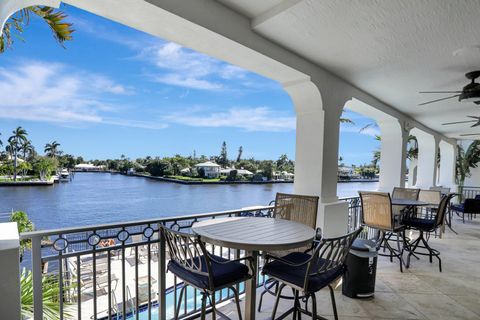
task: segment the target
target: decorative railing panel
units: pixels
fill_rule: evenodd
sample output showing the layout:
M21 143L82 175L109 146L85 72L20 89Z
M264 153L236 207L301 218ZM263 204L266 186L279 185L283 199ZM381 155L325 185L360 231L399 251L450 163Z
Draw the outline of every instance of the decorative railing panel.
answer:
M32 243L32 261L34 308L34 320L43 319L43 310L47 311L42 298L46 283L53 284L58 288L58 299L52 302L57 304L60 319L165 319L173 317L173 307L178 300L177 292L184 284L172 274L166 272L168 256L164 242L159 233L160 224L182 231L188 231L195 222L206 219L214 219L218 217L248 216L271 217L272 206L248 209L132 222L26 233L21 235L21 239L30 239ZM198 294L194 288L188 288L184 298L181 316L193 315L198 312L201 305ZM243 251L209 245L210 252L232 259L244 255ZM217 303L233 298L230 292L223 290L215 294ZM244 284L238 286L240 292L244 292ZM263 276L259 276L259 285L263 284Z
M474 198L478 195L480 195L480 187L466 186L462 186L464 187L459 187L459 194L461 194L462 195L461 200L462 201L465 199Z

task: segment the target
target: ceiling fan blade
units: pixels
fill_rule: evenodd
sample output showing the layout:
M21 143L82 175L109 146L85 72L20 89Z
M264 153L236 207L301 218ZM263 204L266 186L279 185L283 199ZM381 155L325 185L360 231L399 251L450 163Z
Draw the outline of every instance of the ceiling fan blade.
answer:
M475 133L471 134L460 134L460 136L473 136L480 135L480 133Z
M422 91L418 93L423 94L427 94L444 93L462 93L462 91Z
M451 125L458 124L467 123L478 122L475 120L466 120L466 121L450 122L446 123L442 123L442 125Z
M447 97L434 100L422 103L417 106L420 106L433 103L449 99L460 96L460 94L456 94L458 95L455 95Z
M471 126L471 128L473 128L479 126L480 126L480 121L478 121L478 122Z
M468 116L466 117L472 118L478 120L480 120L480 117L476 116Z

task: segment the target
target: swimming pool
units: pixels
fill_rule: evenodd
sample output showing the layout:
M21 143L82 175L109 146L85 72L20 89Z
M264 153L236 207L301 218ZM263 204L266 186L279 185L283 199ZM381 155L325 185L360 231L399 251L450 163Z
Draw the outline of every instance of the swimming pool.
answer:
M201 296L199 291L190 286L187 286L186 291L186 305L183 301L180 311L180 315L192 312L201 308ZM158 301L151 304L150 312L151 316L149 319L149 314L148 305L139 306L138 319L141 320L158 319ZM166 300L166 318L171 320L174 316L174 307L175 305L174 301L175 297L173 288L167 293ZM116 314L110 318L114 320L133 320L137 319L136 314L127 308L127 315L125 318L120 314ZM233 298L233 293L227 289L223 289L223 290L216 292L216 301L224 300L228 298ZM244 289L244 283L239 284L239 290L241 293ZM181 285L176 287L178 294L182 287ZM109 319L107 318L103 318L100 320Z

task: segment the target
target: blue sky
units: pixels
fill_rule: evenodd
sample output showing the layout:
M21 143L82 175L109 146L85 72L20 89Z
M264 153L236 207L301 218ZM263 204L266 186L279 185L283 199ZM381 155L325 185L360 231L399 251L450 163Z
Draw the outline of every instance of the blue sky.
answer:
M295 150L295 115L291 99L278 83L224 62L69 6L62 6L75 28L74 41L66 43L67 50L60 47L53 39L46 25L34 18L24 34L25 44L17 40L13 49L0 56L0 116L0 131L4 140L16 126L24 126L37 150L42 151L45 143L55 140L60 142L64 152L83 156L87 159L118 158L122 153L131 158L146 156L190 155L195 149L197 154L213 155L219 153L221 143L226 140L231 159L235 157L239 145L243 146L244 158L275 159L284 152L293 159ZM377 132L374 128L359 134L359 128L372 121L349 111L346 115L355 121L355 125L342 125L340 154L346 164L371 162L371 151L379 145L371 136Z

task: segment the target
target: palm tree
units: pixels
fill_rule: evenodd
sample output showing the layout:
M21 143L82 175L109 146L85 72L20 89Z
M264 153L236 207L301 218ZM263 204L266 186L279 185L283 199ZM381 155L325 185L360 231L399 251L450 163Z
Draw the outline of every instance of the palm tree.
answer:
M34 152L34 148L31 141L29 140L27 140L22 144L21 148L23 153L23 160L27 161L27 154L30 155Z
M470 168L476 168L480 162L480 140L476 140L472 142L466 150L460 145L457 146L456 178L457 182L460 188L464 186L465 179L471 176Z
M61 151L57 148L61 145L56 141L51 142L53 143L47 143L45 146L45 147L44 151L48 157L55 158L60 155Z
M31 15L34 15L41 18L50 28L56 41L63 47L64 42L72 40L72 34L74 30L71 23L65 22L67 15L61 11L58 11L53 8L44 6L33 6L26 8L19 11L10 17L5 24L3 32L0 36L0 53L2 53L8 48L12 47L15 37L22 39L20 35L23 33L24 29L29 23Z
M8 150L13 157L14 159L14 181L16 181L17 175L17 163L18 153L21 149L22 146L25 141L27 141L27 131L20 126L19 125L12 133L14 134L8 139L9 145L9 150Z

